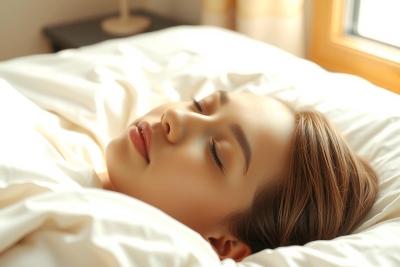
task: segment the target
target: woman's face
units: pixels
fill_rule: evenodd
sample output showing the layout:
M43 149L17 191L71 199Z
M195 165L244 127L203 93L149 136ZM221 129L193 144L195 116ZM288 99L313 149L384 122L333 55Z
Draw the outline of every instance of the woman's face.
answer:
M169 103L156 108L132 123L120 137L111 141L107 148L107 164L110 180L115 190L153 205L201 234L205 237L216 229L219 222L232 212L244 209L251 205L253 196L259 184L279 175L284 170L294 125L294 118L290 110L282 103L272 98L246 93L215 92L197 103L187 102Z

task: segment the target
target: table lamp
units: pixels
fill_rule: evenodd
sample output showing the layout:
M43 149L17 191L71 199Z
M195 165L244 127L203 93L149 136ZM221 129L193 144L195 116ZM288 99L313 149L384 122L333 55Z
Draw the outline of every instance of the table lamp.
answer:
M151 21L150 19L144 16L135 15L131 15L129 6L128 1L130 0L119 0L119 13L120 13L118 17L113 17L103 20L101 25L103 30L107 33L112 35L121 36L126 36L142 32L149 28Z

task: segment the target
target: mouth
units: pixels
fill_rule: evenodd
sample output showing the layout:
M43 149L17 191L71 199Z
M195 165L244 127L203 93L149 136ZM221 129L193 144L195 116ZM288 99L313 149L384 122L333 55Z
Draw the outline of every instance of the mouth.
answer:
M133 145L139 154L149 163L150 161L149 155L152 136L151 128L149 123L145 121L141 121L137 126L134 125L130 127L128 132L129 134L130 139Z

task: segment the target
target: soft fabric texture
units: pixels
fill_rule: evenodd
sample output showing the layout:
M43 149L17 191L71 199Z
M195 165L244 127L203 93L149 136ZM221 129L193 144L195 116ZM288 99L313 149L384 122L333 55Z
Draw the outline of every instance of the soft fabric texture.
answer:
M184 26L127 38L113 40L74 50L67 50L54 54L25 57L0 63L0 241L0 266L292 266L400 266L400 120L400 97L355 76L328 72L311 62L297 58L276 48L227 30L203 26ZM207 95L217 90L249 91L262 95L270 95L294 102L301 107L311 106L324 113L340 130L357 153L370 161L380 177L380 191L377 201L353 234L328 241L315 241L302 246L294 246L262 251L249 256L239 263L228 260L220 261L209 244L198 234L152 206L121 194L102 190L96 172L105 171L104 153L107 143L121 132L132 120L158 105L169 101L186 100Z

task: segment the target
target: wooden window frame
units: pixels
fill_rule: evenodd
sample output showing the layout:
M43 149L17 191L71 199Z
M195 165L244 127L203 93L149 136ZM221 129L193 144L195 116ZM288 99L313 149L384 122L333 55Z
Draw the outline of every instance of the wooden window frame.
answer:
M379 86L400 94L400 49L388 46L359 37L344 34L346 4L346 0L313 0L313 12L309 58L316 63L331 71L342 72L356 75L362 77Z

